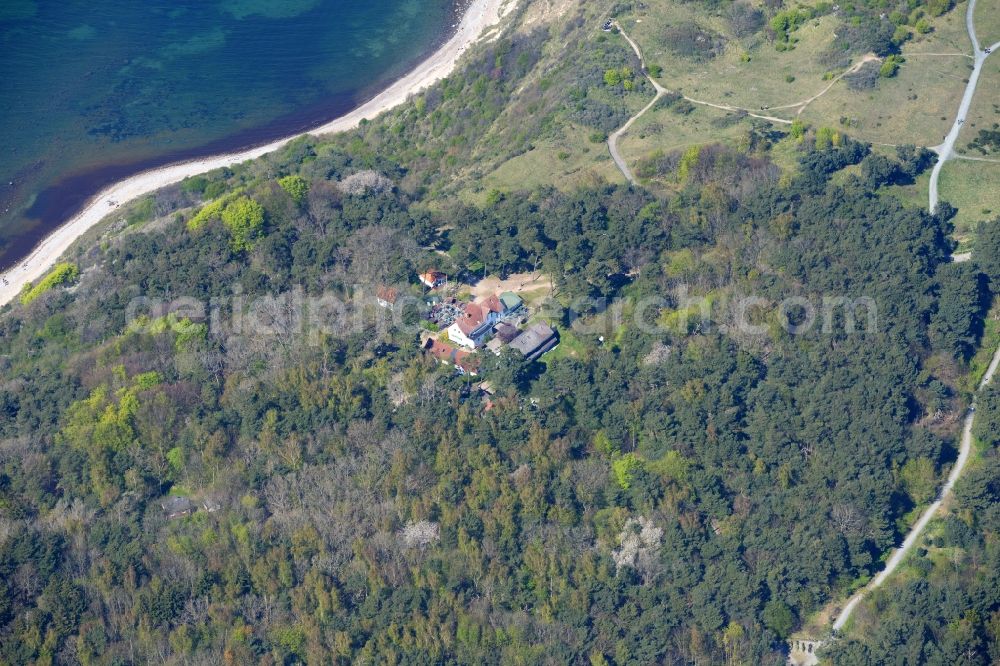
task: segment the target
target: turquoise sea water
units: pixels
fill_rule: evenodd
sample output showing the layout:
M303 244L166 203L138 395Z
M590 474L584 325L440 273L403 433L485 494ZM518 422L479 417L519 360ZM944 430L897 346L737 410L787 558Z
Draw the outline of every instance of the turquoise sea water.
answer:
M14 262L73 208L81 204L101 186L139 169L191 156L244 147L299 131L336 117L400 75L441 40L455 20L454 0L91 0L1 0L0 5L0 239L0 268Z

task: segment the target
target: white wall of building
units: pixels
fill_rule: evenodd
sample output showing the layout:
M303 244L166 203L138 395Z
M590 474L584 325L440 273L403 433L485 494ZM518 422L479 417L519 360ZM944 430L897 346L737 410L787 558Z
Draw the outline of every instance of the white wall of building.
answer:
M466 336L457 323L453 323L447 330L448 336L453 342L470 349L475 349L476 345L474 341L467 336Z

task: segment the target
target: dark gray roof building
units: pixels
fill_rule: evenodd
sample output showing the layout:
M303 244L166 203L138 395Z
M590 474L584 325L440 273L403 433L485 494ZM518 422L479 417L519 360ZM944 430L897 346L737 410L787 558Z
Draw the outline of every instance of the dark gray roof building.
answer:
M508 344L520 335L521 335L521 331L514 326L506 322L502 322L497 324L494 330L495 336L505 344Z
M167 518L171 519L187 515L193 512L194 507L191 501L187 497L175 496L171 496L164 498L161 502L161 506Z
M536 323L529 328L510 343L510 347L518 351L530 360L535 360L558 345L559 341L557 334L552 328L543 323Z

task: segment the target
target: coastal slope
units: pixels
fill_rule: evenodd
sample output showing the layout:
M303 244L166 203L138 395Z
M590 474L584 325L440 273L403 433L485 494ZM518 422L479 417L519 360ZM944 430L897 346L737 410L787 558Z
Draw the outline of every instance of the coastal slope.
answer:
M0 276L0 307L12 301L26 285L42 277L74 242L116 209L139 197L192 176L255 159L279 149L301 136L300 134L242 151L196 159L140 173L117 183L100 192L83 209L50 235L24 260ZM405 102L410 96L431 86L449 75L470 46L481 38L489 38L502 18L516 6L516 0L473 0L451 38L410 72L373 98L349 113L319 127L308 133L318 135L347 131L356 127L365 119L370 119Z

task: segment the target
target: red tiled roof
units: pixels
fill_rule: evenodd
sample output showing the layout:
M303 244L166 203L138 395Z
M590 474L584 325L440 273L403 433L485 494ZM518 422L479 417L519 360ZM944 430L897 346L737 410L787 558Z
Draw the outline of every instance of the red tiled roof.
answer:
M424 345L424 349L433 356L442 361L451 363L468 373L473 374L478 372L479 364L479 358L471 353L463 350L459 350L449 345L434 339L428 339Z
M466 305L462 314L457 320L458 326L466 336L471 336L472 332L481 325L488 319L491 312L501 314L505 311L505 307L499 297L494 294L476 303L470 303Z
M481 301L480 300L480 305L489 311L501 314L504 312L504 307L499 297L495 294L494 294L489 297Z
M428 339L425 345L425 349L432 355L441 360L452 360L452 355L456 352L455 348L437 340L432 339Z
M461 315L456 321L460 329L465 335L470 336L475 329L482 325L487 318L489 310L478 304L474 303L468 303L465 307Z
M426 283L434 283L445 279L446 275L442 272L436 269L431 269L424 273L420 276L421 280Z
M391 304L396 302L398 295L398 290L394 288L382 286L377 289L377 298Z

